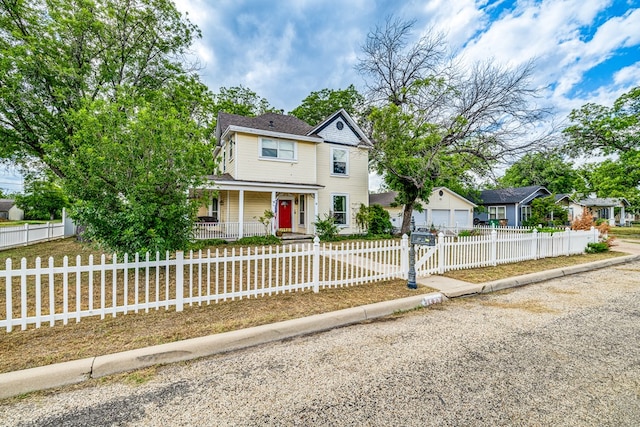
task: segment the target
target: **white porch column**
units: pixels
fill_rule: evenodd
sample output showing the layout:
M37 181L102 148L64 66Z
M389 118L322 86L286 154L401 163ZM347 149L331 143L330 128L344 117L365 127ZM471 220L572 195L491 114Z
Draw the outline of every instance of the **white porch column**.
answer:
M615 226L615 222L614 207L612 206L613 207L609 207L609 225L611 226Z
M239 239L243 237L243 233L244 211L244 190L239 190L239 208L238 212L239 212L238 216L239 222L238 237Z
M272 212L276 213L277 211L277 207L276 192L272 190L271 197L271 208ZM271 234L275 236L276 230L276 228L277 214L272 221L271 226Z
M621 206L620 217L620 225L623 226L626 224L625 217L625 212L624 205Z
M316 229L315 222L319 215L318 202L318 193L316 190L313 194L314 204L314 215L312 224L314 224L313 229L313 233L316 234Z

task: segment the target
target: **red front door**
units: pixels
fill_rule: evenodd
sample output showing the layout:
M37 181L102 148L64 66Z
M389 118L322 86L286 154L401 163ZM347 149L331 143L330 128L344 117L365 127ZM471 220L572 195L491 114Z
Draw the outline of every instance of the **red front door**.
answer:
M293 201L289 200L278 200L278 229L285 231L291 231L292 225L292 208L291 206Z

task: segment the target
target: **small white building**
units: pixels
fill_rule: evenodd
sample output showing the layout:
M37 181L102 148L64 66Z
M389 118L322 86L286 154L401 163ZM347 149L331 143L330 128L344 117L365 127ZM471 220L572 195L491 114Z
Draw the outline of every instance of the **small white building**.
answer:
M24 219L24 212L22 209L18 208L13 199L0 199L0 220L20 221Z

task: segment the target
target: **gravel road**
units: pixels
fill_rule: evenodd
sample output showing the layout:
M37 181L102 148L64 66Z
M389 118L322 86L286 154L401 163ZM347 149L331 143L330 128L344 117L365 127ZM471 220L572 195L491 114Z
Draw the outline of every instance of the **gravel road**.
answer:
M131 381L94 381L75 390L64 390L0 403L0 424L10 426L123 426L282 426L297 425L390 426L468 425L479 426L640 426L640 261L493 294L456 300L401 316L182 364L160 368L143 384L133 385Z

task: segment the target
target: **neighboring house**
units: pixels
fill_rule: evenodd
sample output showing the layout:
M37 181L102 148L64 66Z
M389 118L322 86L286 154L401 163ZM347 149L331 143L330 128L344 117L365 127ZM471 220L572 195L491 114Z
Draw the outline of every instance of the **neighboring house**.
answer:
M0 199L0 219L7 220L18 221L24 219L24 211L18 208L14 200L10 199Z
M474 223L492 223L495 221L500 225L518 227L531 216L531 202L537 198L550 196L551 192L542 186L529 186L527 187L513 188L490 190L483 190L480 195L479 205L485 208L485 212L478 213L474 219Z
M361 204L368 205L368 156L371 144L367 137L345 110L341 109L314 128L293 116L274 113L267 113L257 117L247 117L219 112L216 131L218 143L213 155L218 159L221 174L208 177L211 183L204 188L217 190L217 194L198 213L206 219L237 228L237 238L264 233L264 227L256 220L269 210L275 214L271 232L314 234L316 218L324 219L326 215L333 216L343 234L358 232L354 217Z
M581 218L584 207L583 205L575 201L570 195L566 194L555 194L555 200L556 204L560 205L567 209L568 215L568 220L571 224L575 219Z
M437 229L451 227L468 228L472 227L474 209L477 205L445 187L438 187L433 189L428 202L422 202L424 211L420 212L414 210L412 216L417 227L429 227L433 226ZM404 206L392 206L396 196L397 192L385 192L387 193L373 194L369 194L369 204L379 204L389 212L394 229L400 229L402 225Z
M609 221L609 225L614 226L617 224L621 225L625 225L634 218L626 213L625 208L629 206L629 202L624 198L605 198L589 197L580 201L579 204L583 206L589 210L595 220L598 219L605 219ZM616 209L618 209L618 215L615 214Z

